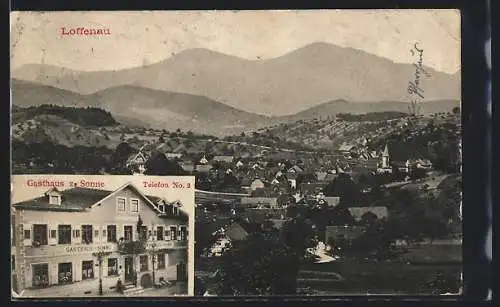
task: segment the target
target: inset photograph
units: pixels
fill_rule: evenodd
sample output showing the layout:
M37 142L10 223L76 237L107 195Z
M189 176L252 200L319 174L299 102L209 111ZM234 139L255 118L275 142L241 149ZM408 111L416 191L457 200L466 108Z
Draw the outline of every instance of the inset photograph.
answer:
M12 195L12 247L11 251L13 296L24 298L118 296L171 296L188 295L193 283L192 239L189 233L194 204L194 179L189 177L106 176L53 175L14 175Z

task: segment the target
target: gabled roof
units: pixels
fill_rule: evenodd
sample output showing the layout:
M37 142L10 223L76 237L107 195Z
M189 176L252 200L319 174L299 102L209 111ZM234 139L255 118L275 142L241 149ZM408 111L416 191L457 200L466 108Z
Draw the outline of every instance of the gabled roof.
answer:
M370 212L376 215L379 219L388 217L388 211L387 207L381 206L373 206L371 207L352 207L348 208L348 209L352 215L356 220L361 220L362 216L366 213Z
M148 158L144 152L140 151L136 154L131 156L127 161L127 165L128 165L137 161L138 160L142 160L141 164L142 163L147 163L145 162L149 159Z
M245 240L248 236L249 234L244 227L240 224L242 222L235 222L230 225L229 226L225 232L226 234L230 239L230 240L239 241Z
M17 209L49 211L82 211L89 207L93 204L98 202L111 194L112 191L101 190L86 188L73 188L62 191L60 191L62 199L60 205L55 205L49 204L48 197L44 195L40 197L14 204L12 205Z
M161 198L154 196L149 196L145 195L131 183L126 183L114 191L78 187L61 191L51 189L42 196L34 199L13 204L13 207L19 209L45 211L80 212L97 206L105 200L109 198L128 187L133 189L138 195L142 197L149 206L157 213L163 213L158 209L157 202ZM58 191L61 196L61 205L54 205L49 203L47 194L54 191ZM179 210L179 216L183 217L186 214Z
M234 158L233 156L214 156L212 160L214 161L223 162L232 162Z
M349 144L344 144L346 143L342 144L339 148L339 151L349 151L353 149L354 147L355 149L355 145Z

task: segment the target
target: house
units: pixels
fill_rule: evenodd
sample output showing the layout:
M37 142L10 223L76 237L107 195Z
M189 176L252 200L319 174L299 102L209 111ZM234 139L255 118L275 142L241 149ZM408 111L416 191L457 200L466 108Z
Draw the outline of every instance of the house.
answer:
M327 172L316 172L315 175L316 173L316 177L318 181L325 181L325 179L328 174Z
M249 233L240 223L236 222L232 223L231 223L225 232L225 234L230 241L242 241L246 240L249 234Z
M241 205L245 207L254 208L278 208L277 199L278 198L272 197L244 197L242 198L241 199Z
M252 180L247 177L242 177L244 178L240 178L240 180L241 188L245 191L251 191L251 188Z
M199 164L195 166L195 171L202 173L207 173L211 171L212 169L212 165L206 164Z
M264 182L260 179L256 179L251 183L250 188L250 190L255 191L255 190L265 188L265 186Z
M177 153L168 152L164 153L164 154L167 159L179 159L183 157L182 153Z
M337 206L340 202L340 197L322 197L318 199L318 203L321 204L325 204L326 206L333 207ZM319 202L322 201L321 203Z
M297 165L295 165L291 167L287 170L287 173L295 173L299 174L297 173L302 173L304 170L300 167Z
M315 182L317 183L301 183L299 186L299 191L303 194L307 196L308 195L315 195L323 191L323 190L326 185L326 183L321 183Z
M180 166L181 166L183 170L190 173L194 171L195 167L193 162L191 161L182 161L181 163L180 161Z
M126 162L126 167L130 170L135 174L143 174L146 170L146 162L148 161L149 157L141 148L137 153L129 157Z
M228 164L233 162L233 156L214 156L212 160L213 163L217 162L220 163L224 163Z
M338 149L342 154L347 155L353 152L357 149L356 145L352 144L343 143Z
M63 189L51 188L41 196L13 204L16 211L15 228L18 235L16 245L18 257L17 279L22 289L59 286L62 294L66 286L71 291L71 283L85 281L80 287L82 296L85 291L95 291L98 287L98 279L102 278L103 288L107 291L120 280L126 285L148 287L166 280L187 281L188 239L188 215L183 211L181 202L176 201L172 202L155 196L148 196L131 183L127 183L113 191L79 187ZM153 253L157 256L153 265ZM102 269L98 270L98 264Z
M371 213L377 216L378 219L383 219L388 217L388 211L387 207L381 206L375 206L371 207L352 207L348 208L349 211L356 221L361 221L363 217L366 213Z
M325 242L328 244L333 241L334 242L340 240L347 240L349 243L358 238L365 232L366 228L359 226L339 226L327 225L325 229Z
M325 176L324 181L328 183L334 180L338 177L338 174L336 173L330 173Z
M200 160L199 160L198 164L200 165L204 165L208 164L209 161L208 160L205 156L204 154Z

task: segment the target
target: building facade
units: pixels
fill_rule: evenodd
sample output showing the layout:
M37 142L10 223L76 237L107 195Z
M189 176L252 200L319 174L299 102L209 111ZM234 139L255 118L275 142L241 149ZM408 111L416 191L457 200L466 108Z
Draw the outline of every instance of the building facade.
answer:
M118 279L125 285L148 287L170 281L178 281L187 282L188 238L188 217L179 202L169 202L157 197L144 195L141 191L131 184L127 184L114 191L107 191L83 188L73 188L62 191L53 188L40 197L15 204L15 239L16 271L18 288L41 288L82 282L82 291L97 289L98 281L102 281L103 291L110 291L116 287Z

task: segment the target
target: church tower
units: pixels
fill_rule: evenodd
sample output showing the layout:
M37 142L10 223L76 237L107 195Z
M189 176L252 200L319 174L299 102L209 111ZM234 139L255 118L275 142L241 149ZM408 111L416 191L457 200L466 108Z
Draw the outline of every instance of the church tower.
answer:
M389 168L389 153L388 146L386 143L384 150L382 154L382 168Z

